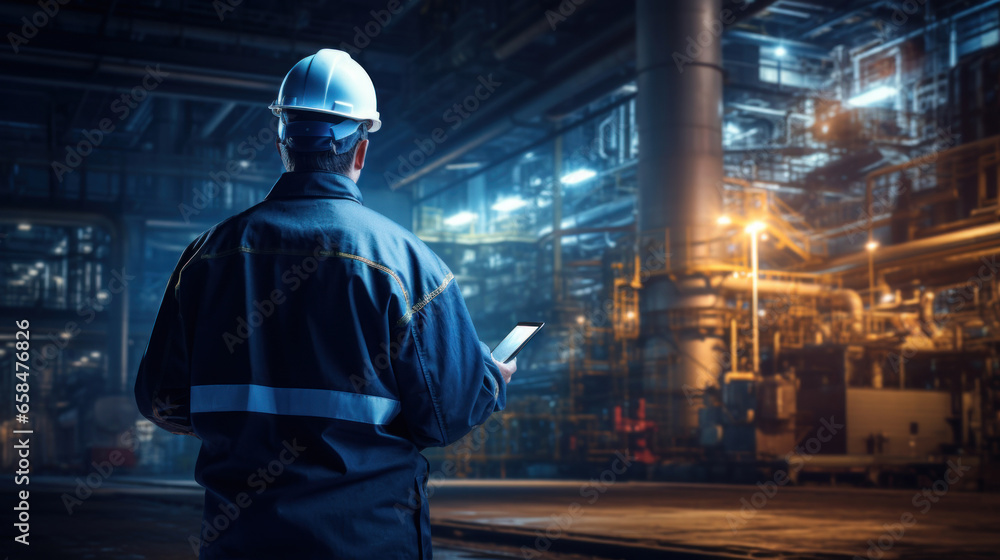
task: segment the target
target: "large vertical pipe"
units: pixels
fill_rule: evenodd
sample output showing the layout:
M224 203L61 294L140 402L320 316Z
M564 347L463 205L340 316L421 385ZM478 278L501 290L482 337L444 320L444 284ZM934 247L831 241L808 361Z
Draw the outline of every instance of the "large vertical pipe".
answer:
M760 369L760 351L759 308L758 304L759 294L759 258L758 247L759 231L753 229L750 233L751 237L752 295L751 311L752 327L753 375L758 376L761 374Z
M562 198L561 194L563 157L563 135L558 135L555 140L554 147L553 172L553 199L552 203L553 213L553 303L560 304L563 298L563 280L561 226L562 228Z
M641 251L649 252L669 238L667 251L674 275L655 275L646 283L642 298L643 379L646 390L656 395L656 415L669 442L689 444L696 436L699 399L693 395L718 381L726 324L716 324L721 300L699 268L717 256L712 240L718 237L716 220L722 209L722 153L721 120L722 98L721 0L637 0L637 41L639 158L639 229L644 239Z

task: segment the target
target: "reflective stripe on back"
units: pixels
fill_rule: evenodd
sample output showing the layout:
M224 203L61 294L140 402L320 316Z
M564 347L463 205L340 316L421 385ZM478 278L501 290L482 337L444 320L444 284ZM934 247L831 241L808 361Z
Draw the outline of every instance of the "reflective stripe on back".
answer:
M197 385L191 387L191 413L226 412L255 412L271 414L321 417L380 425L389 423L397 414L400 408L399 401L383 397L331 390L299 388L280 388L249 384L243 385Z

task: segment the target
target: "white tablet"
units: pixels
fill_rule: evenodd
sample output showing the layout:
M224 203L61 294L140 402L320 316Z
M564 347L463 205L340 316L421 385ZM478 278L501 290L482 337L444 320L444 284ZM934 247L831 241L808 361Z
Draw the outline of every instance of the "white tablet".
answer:
M540 322L519 322L505 338L492 350L493 358L500 362L506 363L512 360L535 334L541 329L544 323Z

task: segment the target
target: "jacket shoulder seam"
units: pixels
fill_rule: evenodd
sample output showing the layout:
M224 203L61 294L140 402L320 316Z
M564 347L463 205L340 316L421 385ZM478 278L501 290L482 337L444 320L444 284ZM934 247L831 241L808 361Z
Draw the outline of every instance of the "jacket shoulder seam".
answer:
M439 286L427 294L411 307L397 322L397 326L401 326L410 321L413 315L418 312L435 298L442 293L454 278L453 273L449 272Z
M233 255L241 253L269 255L307 256L334 257L352 259L383 272L392 277L399 286L402 292L406 306L410 307L409 295L400 277L393 271L382 264L361 256L341 251L296 251L265 249L257 249L245 246L240 246L212 253L200 254L200 260L209 260ZM182 269L175 287L175 293L179 290L181 273L195 260L193 256Z

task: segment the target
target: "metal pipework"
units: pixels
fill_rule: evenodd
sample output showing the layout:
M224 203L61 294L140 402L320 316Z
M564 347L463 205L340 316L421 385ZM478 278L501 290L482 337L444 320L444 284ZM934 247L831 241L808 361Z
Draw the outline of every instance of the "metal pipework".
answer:
M713 25L718 24L721 0L679 0L668 2L660 0L637 0L638 87L637 112L641 151L638 172L641 202L639 206L640 231L671 229L672 239L683 239L682 230L689 231L694 253L701 257L708 257L708 241L718 236L716 220L722 209L722 54L720 36L713 34ZM688 40L712 39L691 62L686 64L675 62L674 55L687 56ZM688 256L676 253L672 256L682 262ZM685 251L683 245L669 250Z
M640 254L667 252L670 262L709 264L720 254L713 242L718 236L716 220L722 210L722 93L721 0L637 0L637 122L641 149L638 163ZM699 274L675 277L654 274L645 285L641 302L642 379L652 391L666 390L667 396L656 401L652 412L665 427L660 433L671 442L692 441L696 435L699 403L686 395L718 384L728 323L719 319L719 307L725 303L706 277ZM697 53L690 49L691 40L698 46Z
M986 225L968 228L935 236L897 244L880 247L873 257L876 266L898 266L910 259L930 260L934 251L947 251L949 259L953 262L974 246L985 245L990 246L1000 241L1000 223L991 223ZM822 274L832 274L841 273L866 266L868 257L867 252L856 252L829 260L819 265L812 267L810 271ZM974 256L969 260L975 260Z
M833 304L844 308L849 312L851 319L851 328L854 333L858 334L862 332L862 326L864 318L864 305L861 296L855 290L845 289L833 289L822 285L763 279L757 282L757 289L760 294L775 295L798 296L828 300ZM718 282L718 287L725 292L750 292L753 288L751 278L726 276Z

